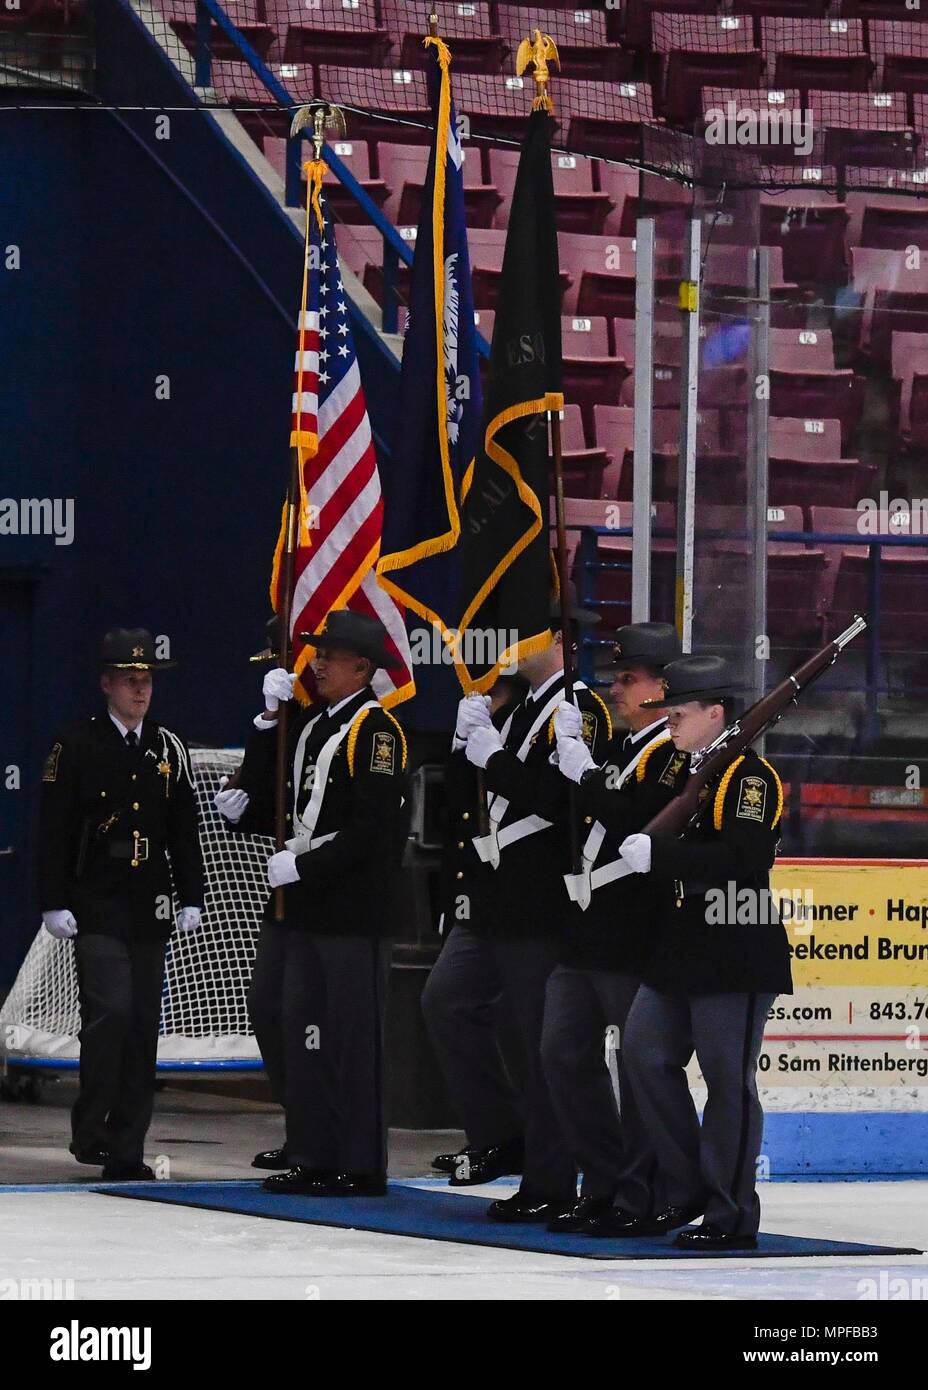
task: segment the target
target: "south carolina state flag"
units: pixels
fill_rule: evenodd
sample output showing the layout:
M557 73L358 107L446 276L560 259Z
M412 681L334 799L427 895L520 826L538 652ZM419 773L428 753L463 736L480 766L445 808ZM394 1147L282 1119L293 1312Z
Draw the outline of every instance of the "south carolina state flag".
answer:
M459 501L462 478L473 460L481 428L482 402L469 261L466 238L463 181L463 152L456 125L449 70L451 54L440 38L425 39L433 57L427 73L435 121L435 137L427 172L411 276L410 301L402 363L399 438L395 441L390 478L386 479L382 551L376 570L382 587L407 607L440 627L447 642L455 635L453 625L460 612Z

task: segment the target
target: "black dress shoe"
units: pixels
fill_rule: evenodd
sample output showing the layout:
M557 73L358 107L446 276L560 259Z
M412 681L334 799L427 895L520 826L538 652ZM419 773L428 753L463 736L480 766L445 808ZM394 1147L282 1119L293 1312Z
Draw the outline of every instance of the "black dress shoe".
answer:
M259 1169L288 1170L292 1166L287 1157L285 1147L260 1152L253 1158L251 1166Z
M108 1150L101 1145L78 1149L73 1143L69 1147L69 1151L75 1158L78 1163L104 1167L108 1160Z
M336 1176L333 1172L298 1165L290 1168L286 1171L274 1174L263 1181L262 1186L263 1190L281 1195L296 1194L315 1196L328 1196L337 1195Z
M521 1175L524 1164L524 1142L521 1138L480 1150L463 1151L449 1179L449 1186L465 1186L482 1184L502 1176Z
M451 1174L458 1165L463 1155L470 1157L480 1151L468 1146L455 1153L445 1153L436 1155L431 1164L432 1169Z
M703 1203L685 1207L669 1206L643 1222L641 1234L654 1235L665 1234L674 1229L688 1225L702 1215L706 1209Z
M134 1164L108 1164L103 1168L102 1179L107 1182L120 1181L151 1181L155 1179L155 1175L152 1169L144 1163Z
M757 1248L757 1236L739 1235L723 1232L718 1228L705 1223L696 1229L680 1231L673 1241L674 1247L689 1250L705 1251L752 1250Z
M573 1233L585 1231L589 1222L613 1210L611 1197L582 1197L564 1213L556 1217L548 1223L548 1230L554 1233Z
M340 1174L336 1177L334 1187L337 1195L348 1197L362 1197L383 1196L387 1194L387 1179L385 1175L346 1174Z
M508 1199L500 1199L490 1203L486 1214L489 1219L497 1222L511 1224L520 1223L547 1224L573 1208L574 1203L561 1201L555 1202L539 1197L532 1197L517 1193Z
M613 1207L610 1202L607 1210L591 1215L580 1229L586 1235L607 1238L632 1238L646 1234L644 1218L635 1216L621 1207Z

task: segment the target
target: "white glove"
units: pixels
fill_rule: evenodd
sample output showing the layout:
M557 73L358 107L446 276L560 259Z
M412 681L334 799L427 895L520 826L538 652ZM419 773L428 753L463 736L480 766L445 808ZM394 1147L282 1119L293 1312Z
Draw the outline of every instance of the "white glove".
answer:
M43 925L50 935L59 939L70 939L77 935L77 926L75 917L69 909L48 910L42 914Z
M648 835L637 833L625 838L619 848L620 855L635 873L646 873L650 871L651 863L651 839Z
M477 727L469 735L466 746L466 756L471 763L480 768L485 768L493 754L502 749L504 745L498 731L491 724L486 727Z
M565 777L574 782L579 784L584 773L590 769L595 769L597 765L584 741L576 736L567 738L559 738L557 744L558 766Z
M267 876L271 888L276 888L299 881L299 875L296 865L296 856L291 850L282 850L270 857L267 863Z
M270 712L277 711L280 701L288 701L293 698L293 690L297 675L278 667L268 671L264 678L262 689L266 710Z
M226 775L220 781L220 789L214 797L214 803L220 814L232 824L237 824L248 807L250 799L248 793L238 788L226 789L229 779Z
M564 701L558 707L555 713L554 720L555 735L558 740L581 737L582 731L582 719L578 707L574 704Z
M182 907L177 916L177 930L182 933L192 932L198 930L202 923L201 909L197 907Z
M464 747L471 732L478 727L491 727L491 721L489 713L490 696L469 695L463 698L459 703L452 747L452 751L459 751Z

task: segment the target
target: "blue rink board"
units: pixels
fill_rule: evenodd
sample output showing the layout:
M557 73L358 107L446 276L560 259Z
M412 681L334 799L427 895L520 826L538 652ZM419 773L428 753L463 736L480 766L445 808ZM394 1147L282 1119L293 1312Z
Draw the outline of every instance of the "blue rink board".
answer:
M674 1248L671 1236L630 1240L604 1240L576 1235L554 1235L535 1225L497 1225L486 1218L487 1199L418 1188L391 1181L386 1198L318 1198L295 1196L284 1197L263 1191L259 1181L209 1183L123 1183L116 1185L94 1184L89 1190L103 1195L171 1204L261 1218L545 1254L606 1260L656 1258L684 1259L731 1258L887 1256L916 1255L924 1252L914 1249L761 1233L756 1251L692 1253Z
M928 1175L928 1112L853 1111L843 1112L769 1112L765 1114L761 1154L768 1159L770 1178L814 1176L887 1178L894 1175L915 1176Z

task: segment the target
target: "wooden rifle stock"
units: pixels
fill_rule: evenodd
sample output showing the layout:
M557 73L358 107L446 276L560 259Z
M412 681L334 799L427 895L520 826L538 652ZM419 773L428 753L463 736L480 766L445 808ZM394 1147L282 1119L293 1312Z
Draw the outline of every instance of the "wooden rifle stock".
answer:
M790 705L798 703L798 696L835 662L842 648L867 627L866 621L858 616L848 628L753 705L706 749L694 757L685 789L644 827L642 833L672 838L678 837L701 809L700 792L721 777L729 766L767 730L775 724Z

